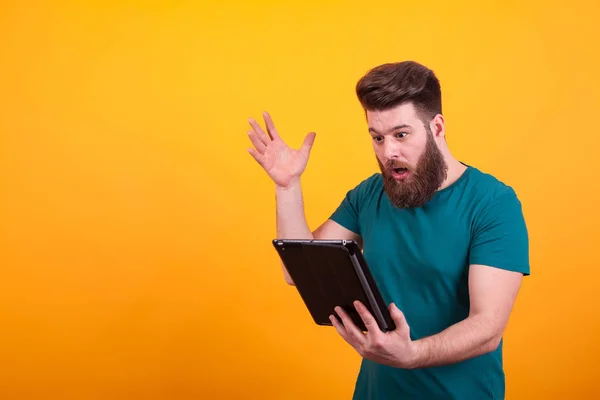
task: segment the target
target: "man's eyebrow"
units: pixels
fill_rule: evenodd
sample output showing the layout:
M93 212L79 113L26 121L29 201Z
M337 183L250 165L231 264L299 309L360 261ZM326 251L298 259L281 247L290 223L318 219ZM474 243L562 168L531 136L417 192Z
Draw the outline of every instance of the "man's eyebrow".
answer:
M413 128L409 125L407 124L404 124L396 126L391 130L393 131L405 128ZM374 129L375 128L370 127L369 128L369 132L374 132L372 133L381 134Z

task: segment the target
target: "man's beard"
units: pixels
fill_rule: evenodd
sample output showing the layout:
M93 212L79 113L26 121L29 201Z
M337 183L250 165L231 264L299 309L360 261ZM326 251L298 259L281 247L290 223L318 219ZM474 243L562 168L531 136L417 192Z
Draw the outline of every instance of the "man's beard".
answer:
M391 160L384 166L377 158L384 180L384 188L392 204L400 208L414 208L422 206L431 200L446 178L448 167L441 152L435 143L430 130L427 134L427 140L425 149L418 160L416 168L410 165L403 163L395 162ZM407 168L409 172L408 176L405 180L399 181L395 180L390 172L391 167L397 167Z

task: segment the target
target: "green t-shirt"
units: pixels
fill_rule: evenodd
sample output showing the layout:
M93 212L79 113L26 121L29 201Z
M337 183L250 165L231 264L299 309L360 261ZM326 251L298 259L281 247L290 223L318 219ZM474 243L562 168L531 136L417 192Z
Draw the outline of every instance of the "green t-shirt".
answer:
M386 303L394 302L405 315L413 340L436 334L467 317L469 312L468 270L470 264L481 264L529 275L529 253L528 234L520 203L513 189L494 177L468 165L466 170L457 181L439 192L423 207L411 209L399 209L393 206L385 192L381 173L374 174L350 191L330 218L363 238L363 252ZM503 399L505 394L505 378L503 370L502 342L495 351L459 363L437 367L407 370L385 366L363 358L354 393L354 400L417 399L458 399L462 400Z

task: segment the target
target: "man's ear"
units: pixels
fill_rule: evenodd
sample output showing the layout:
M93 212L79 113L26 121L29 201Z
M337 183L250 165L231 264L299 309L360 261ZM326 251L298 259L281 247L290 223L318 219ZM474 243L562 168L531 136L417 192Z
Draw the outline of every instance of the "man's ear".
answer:
M429 124L429 127L435 139L436 138L445 138L445 122L444 118L442 114L436 114L431 120Z

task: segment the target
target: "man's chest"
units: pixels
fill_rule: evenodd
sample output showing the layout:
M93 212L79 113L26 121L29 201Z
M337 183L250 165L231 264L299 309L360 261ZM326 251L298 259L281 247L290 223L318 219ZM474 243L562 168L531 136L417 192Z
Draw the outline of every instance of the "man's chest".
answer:
M461 279L467 270L470 244L470 222L459 213L447 208L435 209L402 210L391 208L382 208L361 216L361 230L364 246L364 254L374 274L381 277L398 276L408 278L415 282L425 283L446 280L450 282Z

